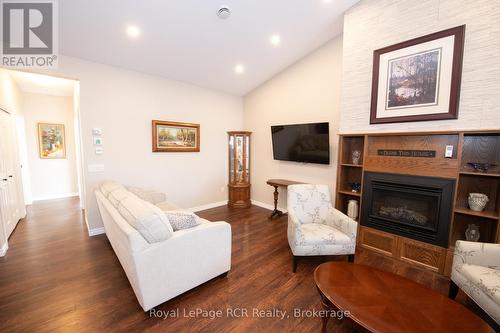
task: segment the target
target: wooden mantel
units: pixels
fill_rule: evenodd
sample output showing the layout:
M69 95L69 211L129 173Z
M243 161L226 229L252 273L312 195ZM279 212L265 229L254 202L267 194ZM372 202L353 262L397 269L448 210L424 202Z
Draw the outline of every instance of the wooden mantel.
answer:
M353 182L360 183L362 188L365 171L445 178L455 180L454 207L450 226L448 247L444 248L366 227L360 225L358 232L358 246L392 257L396 259L446 275L450 273L455 241L465 239L464 232L470 222L480 226L481 237L479 241L500 243L500 129L493 130L441 131L378 133L358 133L340 134L339 142L337 182L336 208L346 213L348 200L354 199L360 201L360 208L363 204L362 199L362 192L352 192L350 186ZM466 197L469 192L481 192L487 194L491 200L483 213L469 210ZM384 156L382 151L431 152L436 155L431 157ZM475 171L467 162L493 163L498 165L484 173ZM351 157L354 150L362 151L359 163L354 165ZM446 146L453 146L453 154L451 158L445 158Z

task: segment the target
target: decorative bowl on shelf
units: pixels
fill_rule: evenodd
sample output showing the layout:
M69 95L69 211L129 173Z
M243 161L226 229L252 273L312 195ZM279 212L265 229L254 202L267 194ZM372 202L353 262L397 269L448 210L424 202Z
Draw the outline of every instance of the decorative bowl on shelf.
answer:
M489 169L498 166L495 164L489 163L471 162L466 163L472 167L473 167L474 171L483 172L487 172Z
M488 196L482 193L469 193L468 196L468 203L471 210L478 212L482 212L485 208L489 200Z

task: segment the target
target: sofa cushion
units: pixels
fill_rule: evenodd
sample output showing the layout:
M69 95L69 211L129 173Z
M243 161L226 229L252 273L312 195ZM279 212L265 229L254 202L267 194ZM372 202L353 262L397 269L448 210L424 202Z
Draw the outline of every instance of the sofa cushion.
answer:
M300 226L301 231L301 235L299 241L299 245L341 245L350 244L351 240L348 236L339 230L330 226L322 224L316 223L310 223L308 224L304 224Z
M157 207L133 195L129 195L122 199L119 203L117 209L124 219L133 227L150 243L160 242L168 239L172 236L173 230L168 220L163 212Z
M165 212L167 211L171 211L182 210L182 208L170 202L166 201L162 201L162 202L155 204L155 205L163 211Z
M134 195L123 188L118 188L118 189L111 191L108 195L108 201L116 208L117 208L119 203L125 198L128 196Z
M492 269L492 268L475 265L463 264L460 268L460 272L469 282L469 287L472 294L477 294L478 291L480 291L490 298L496 303L500 305L500 270Z
M140 198L151 203L155 205L166 200L166 196L164 193L150 190L146 190L138 187L133 187L131 186L126 189Z
M119 189L124 189L125 191L125 187L119 183L118 183L114 181L105 181L100 185L100 189L103 195L107 198L111 192L116 190Z
M191 212L181 211L167 211L164 212L170 223L174 231L176 231L191 228L201 224L201 222L198 217L198 216Z

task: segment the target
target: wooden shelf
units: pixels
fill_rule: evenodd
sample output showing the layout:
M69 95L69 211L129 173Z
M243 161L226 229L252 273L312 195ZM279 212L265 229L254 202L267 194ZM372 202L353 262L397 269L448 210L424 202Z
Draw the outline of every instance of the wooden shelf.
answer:
M497 220L499 217L499 213L495 211L485 211L479 212L468 209L468 208L459 207L454 209L454 212L460 214L468 215L473 216L485 218Z
M361 168L364 166L361 164L352 164L342 163L341 166L346 167L354 167Z
M361 197L361 193L359 192L353 192L345 190L339 190L338 193L341 194L348 195L352 196Z
M492 173L482 172L466 171L462 171L461 170L460 175L467 175L478 176L495 177L500 177L500 174L498 173Z

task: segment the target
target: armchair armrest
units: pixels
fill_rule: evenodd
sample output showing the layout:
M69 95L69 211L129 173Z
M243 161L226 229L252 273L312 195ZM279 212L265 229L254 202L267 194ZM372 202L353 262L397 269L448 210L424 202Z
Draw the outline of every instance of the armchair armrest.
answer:
M355 241L357 235L357 231L358 223L353 219L344 214L338 210L332 207L330 207L328 212L328 216L325 222L325 224L340 230L350 238Z
M289 244L292 249L292 252L295 247L295 246L299 245L299 241L302 237L301 224L294 212L292 209L288 210L288 222L287 233Z
M453 264L453 268L465 264L494 268L492 269L500 269L500 244L486 243L463 241L458 240L456 244L454 252Z

